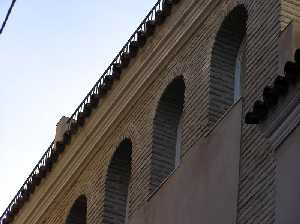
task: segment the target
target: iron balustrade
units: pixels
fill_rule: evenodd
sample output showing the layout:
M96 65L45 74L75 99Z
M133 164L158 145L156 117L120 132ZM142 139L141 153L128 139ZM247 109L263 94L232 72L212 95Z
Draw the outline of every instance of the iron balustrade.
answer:
M96 96L101 97L101 94L106 91L111 80L119 78L122 68L127 67L131 57L135 57L139 47L141 47L145 44L147 37L153 34L155 25L156 24L160 25L170 13L171 6L180 0L158 0L119 52L86 96L73 113L67 122L68 124L68 129L70 132L74 131L71 126L74 124L84 125L80 121L82 114L88 112L91 105L95 103L95 98ZM65 148L53 140L50 145L24 183L5 210L1 216L0 219L1 224L6 224L10 223L26 201L27 201L37 185L39 185L42 178L44 178L51 169L53 164L57 159L60 152ZM96 99L96 103L97 105L99 99Z

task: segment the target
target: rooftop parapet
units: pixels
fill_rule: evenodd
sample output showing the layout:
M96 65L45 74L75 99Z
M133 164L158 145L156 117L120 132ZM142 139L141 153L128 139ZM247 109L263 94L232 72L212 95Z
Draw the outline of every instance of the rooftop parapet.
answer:
M143 48L147 41L147 39L155 33L156 26L162 25L167 18L171 13L172 7L181 0L158 0L119 52L89 92L70 117L71 118L62 117L63 126L59 121L58 126L58 133L46 151L15 196L3 213L0 218L0 224L7 224L11 223L25 203L29 200L35 189L41 182L42 178L46 177L48 172L50 172L53 166L61 153L63 153L65 148L70 142L73 134L77 132L79 127L84 126L86 118L90 116L94 108L96 108L101 101L101 99L112 87L114 80L121 78L124 69L126 69L129 65L131 60L137 56L139 49Z

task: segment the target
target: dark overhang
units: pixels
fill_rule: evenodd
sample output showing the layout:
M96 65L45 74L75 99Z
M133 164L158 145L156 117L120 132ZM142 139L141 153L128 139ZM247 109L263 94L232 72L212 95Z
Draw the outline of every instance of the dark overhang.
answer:
M264 88L262 96L262 100L256 100L250 112L246 113L245 120L245 124L259 124L266 120L271 109L276 107L280 98L282 98L286 96L291 86L296 84L299 80L300 76L300 49L295 51L294 61L289 61L285 64L284 71L284 75L277 76L272 85L268 86Z

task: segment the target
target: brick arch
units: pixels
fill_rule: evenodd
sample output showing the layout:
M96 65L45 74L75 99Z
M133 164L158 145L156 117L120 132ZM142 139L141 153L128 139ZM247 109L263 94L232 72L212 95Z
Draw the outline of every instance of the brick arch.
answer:
M234 76L237 57L242 44L246 36L248 13L246 7L240 3L234 7L225 17L216 35L213 46L212 51L210 69L209 98L208 112L209 126L215 124L223 115L226 111L234 102Z
M73 204L70 210L67 218L65 224L86 224L87 208L87 199L85 195L80 195Z
M128 207L127 203L128 199L129 184L131 175L131 164L132 144L131 140L126 138L119 145L113 155L108 168L105 183L104 211L103 212L103 223L116 224L122 224L126 222L127 217Z
M151 162L151 169L150 190L152 191L158 188L161 183L171 174L175 167L176 148L177 136L177 130L184 106L185 84L183 77L179 76L174 79L166 88L160 98L153 121L152 147Z

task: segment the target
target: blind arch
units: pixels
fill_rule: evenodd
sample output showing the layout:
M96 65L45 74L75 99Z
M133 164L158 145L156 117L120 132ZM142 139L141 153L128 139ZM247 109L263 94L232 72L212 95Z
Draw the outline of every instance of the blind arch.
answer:
M238 5L226 16L217 33L212 51L212 54L210 70L209 97L208 114L209 112L209 124L212 125L219 120L231 105L238 100L242 93L242 84L245 62L244 47L245 49L245 40L247 25L247 19L248 17L246 8L242 5Z
M85 196L86 195L80 195L73 204L70 210L67 218L65 223L68 224L86 224L87 206L87 200Z
M179 164L181 141L182 129L182 120L181 118L184 104L185 84L182 76L179 76L172 81L166 88L163 93L159 101L153 123L153 136L151 164L151 189L152 191L158 188L161 183L171 174L175 167L175 166Z
M112 224L123 224L127 222L127 216L129 207L128 200L129 186L131 174L131 161L132 147L132 143L130 139L125 139L120 143L115 152L111 160L109 165L105 182L104 212L103 215L103 223Z

